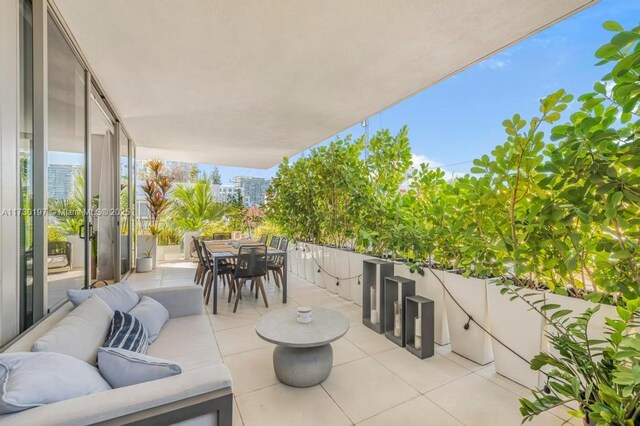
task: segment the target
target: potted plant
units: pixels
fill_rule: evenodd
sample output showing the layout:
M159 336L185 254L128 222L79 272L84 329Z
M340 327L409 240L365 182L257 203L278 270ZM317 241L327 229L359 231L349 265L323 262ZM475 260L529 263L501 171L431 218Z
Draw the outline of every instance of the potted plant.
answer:
M170 205L168 194L172 186L172 179L166 171L162 161L151 159L146 164L147 180L140 186L143 191L149 212L148 234L143 234L138 237L138 248L144 252L150 252L152 257L153 269L155 269L157 260L155 255L157 243L157 236L162 215L166 212Z
M553 351L539 353L531 361L531 368L544 374L547 379L545 385L533 391L531 399L522 398L520 411L525 421L533 419L536 415L565 404L577 403L577 409L568 410L572 416L583 419L585 425L621 425L640 426L640 334L636 333L640 322L640 299L628 300L626 306L617 308L618 318L606 318L606 331L602 339L594 339L589 332L591 322L599 310L598 305L578 315L556 304L543 304L536 294L531 294L523 287L506 286L500 291L505 295L523 302L543 318L548 327L547 336Z
M152 250L150 249L142 253L142 255L136 258L136 272L139 273L149 272L153 270L153 261Z

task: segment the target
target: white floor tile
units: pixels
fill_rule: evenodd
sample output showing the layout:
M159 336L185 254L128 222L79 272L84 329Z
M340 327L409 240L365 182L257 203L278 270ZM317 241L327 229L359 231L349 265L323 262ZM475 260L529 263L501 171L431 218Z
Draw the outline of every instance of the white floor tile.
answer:
M383 334L379 334L372 330L362 325L353 325L347 333L345 337L365 352L370 355L392 349L399 347L387 339Z
M223 357L223 361L231 371L233 382L233 389L234 395L239 396L246 393L274 385L279 383L273 368L273 348L269 347L259 349Z
M230 355L248 351L265 347L273 347L273 345L263 340L256 334L254 325L253 325L217 331L216 336L221 353L223 357Z
M321 385L352 421L359 422L419 396L417 391L370 357L336 366L327 380Z
M294 388L281 384L273 386L237 397L238 404L242 417L245 426L334 426L351 425L351 422L320 386L308 388Z
M477 374L470 374L426 394L429 399L467 425L477 425L508 426L519 425L522 421L522 417L519 412L519 404L517 396ZM549 413L538 416L533 422L527 424L549 426L562 424L563 420Z
M412 386L422 393L435 389L471 373L470 371L448 359L438 354L426 359L419 359L404 348L399 348L373 355L375 359Z
M397 406L380 414L366 420L357 424L360 426L388 426L392 425L413 426L435 425L440 426L459 426L463 424L424 396L421 396L412 400Z

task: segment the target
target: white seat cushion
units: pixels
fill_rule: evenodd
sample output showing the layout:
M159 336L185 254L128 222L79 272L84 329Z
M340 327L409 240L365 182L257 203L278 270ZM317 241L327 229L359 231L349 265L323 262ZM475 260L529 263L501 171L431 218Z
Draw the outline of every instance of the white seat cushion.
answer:
M165 325L159 337L148 349L147 354L151 356L167 359L180 364L186 372L187 371L223 362L222 360L208 316L204 314L175 318L170 319Z

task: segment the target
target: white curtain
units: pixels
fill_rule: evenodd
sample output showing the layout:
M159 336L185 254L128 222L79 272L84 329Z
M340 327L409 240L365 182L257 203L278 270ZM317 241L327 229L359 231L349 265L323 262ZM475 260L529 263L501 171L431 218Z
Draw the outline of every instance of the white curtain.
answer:
M114 265L116 218L114 211L116 202L115 198L113 156L113 134L108 130L104 137L100 170L97 228L97 280L107 280L114 279Z

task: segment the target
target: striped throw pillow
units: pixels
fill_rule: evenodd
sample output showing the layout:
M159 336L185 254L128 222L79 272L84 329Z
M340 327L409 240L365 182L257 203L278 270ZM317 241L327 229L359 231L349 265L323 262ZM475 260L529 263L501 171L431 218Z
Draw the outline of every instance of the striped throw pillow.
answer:
M119 348L139 353L146 354L148 346L148 334L141 321L129 314L118 310L116 310L112 319L106 340L103 346L111 348Z

